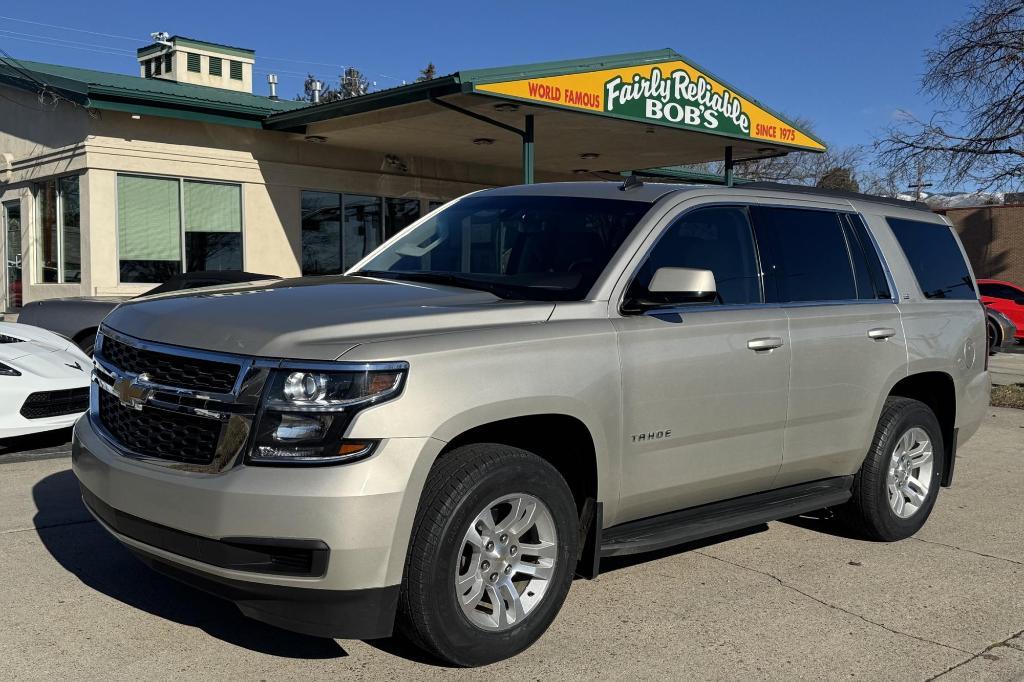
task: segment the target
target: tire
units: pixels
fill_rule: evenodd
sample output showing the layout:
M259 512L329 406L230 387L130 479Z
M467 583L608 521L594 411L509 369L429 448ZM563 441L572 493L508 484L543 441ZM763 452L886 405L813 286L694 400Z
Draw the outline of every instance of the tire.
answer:
M990 320L987 323L987 329L990 354L995 354L998 350L1002 342L1001 333L995 323Z
M933 411L922 402L902 397L890 397L885 402L869 452L854 480L851 499L836 511L838 518L851 530L870 539L880 541L897 541L911 536L922 527L933 509L938 493L945 463L945 451L940 425ZM923 446L917 455L913 455L915 447L910 448L911 455L899 464L899 450L905 450L908 444L921 446L926 439L931 449L930 459L925 456L927 446ZM922 492L922 484L926 484L927 490Z
M77 340L77 345L84 354L91 358L93 357L97 334L95 331L84 335Z
M560 473L542 458L523 450L498 444L470 444L447 453L434 466L427 479L414 524L400 593L397 631L430 654L450 664L467 667L483 665L514 656L534 643L547 629L561 608L572 581L577 557L579 521L573 495ZM489 622L501 620L491 608L496 594L507 595L509 586L521 592L519 601L525 611L511 624L512 609L502 624ZM513 516L512 501L491 505L510 496L521 501L525 510L536 501L531 519L508 524L509 534L501 533L505 521ZM494 530L485 528L478 538L470 530L481 527L484 509L491 509ZM469 586L464 600L476 604L465 607L455 581L464 575ZM549 574L546 580L520 574L520 570ZM531 555L527 548L542 552L550 558ZM496 543L492 552L487 552L488 541ZM524 546L518 554L516 541ZM479 586L481 595L473 601Z

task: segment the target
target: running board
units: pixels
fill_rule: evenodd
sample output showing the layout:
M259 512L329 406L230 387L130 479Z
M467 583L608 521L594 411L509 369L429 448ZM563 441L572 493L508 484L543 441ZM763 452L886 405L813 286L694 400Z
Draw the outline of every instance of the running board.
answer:
M747 528L771 521L790 517L846 502L851 496L852 476L842 476L783 488L713 503L625 523L602 530L600 557L622 556L653 551Z

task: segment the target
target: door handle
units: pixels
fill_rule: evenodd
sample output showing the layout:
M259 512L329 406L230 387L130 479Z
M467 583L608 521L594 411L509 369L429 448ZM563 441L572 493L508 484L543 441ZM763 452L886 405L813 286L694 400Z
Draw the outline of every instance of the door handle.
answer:
M758 352L769 351L776 349L782 346L783 342L782 338L776 337L764 337L751 339L747 343L748 349Z
M896 334L896 330L892 328L887 328L882 327L878 328L868 329L867 336L874 340L884 340L894 336Z

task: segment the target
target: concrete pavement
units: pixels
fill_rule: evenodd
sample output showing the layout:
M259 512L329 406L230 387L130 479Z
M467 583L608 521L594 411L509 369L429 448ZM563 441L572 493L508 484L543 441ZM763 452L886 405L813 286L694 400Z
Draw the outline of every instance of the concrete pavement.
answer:
M67 459L32 460L0 466L0 676L17 679L212 679L308 679L503 678L526 679L804 679L999 680L1024 679L1024 471L1024 411L992 408L981 432L961 448L955 487L942 491L932 519L916 538L890 545L847 538L829 519L816 515L770 524L766 531L629 561L605 562L598 581L577 581L553 629L534 647L515 659L481 670L455 671L433 664L400 643L321 640L288 633L245 619L229 604L178 585L147 570L101 530L82 508Z
M989 365L993 384L999 385L1006 384L1024 383L1024 352L1019 352L1015 346L1014 352L1000 352L990 357Z

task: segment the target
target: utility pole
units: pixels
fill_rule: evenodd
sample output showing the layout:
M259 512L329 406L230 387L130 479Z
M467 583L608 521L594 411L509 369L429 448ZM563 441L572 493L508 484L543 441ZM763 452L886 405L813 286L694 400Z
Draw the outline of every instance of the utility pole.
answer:
M925 174L923 162L918 161L917 168L916 182L909 185L910 189L915 191L915 201L921 201L922 197L922 188L933 186L929 181L928 183L924 182L924 174Z

